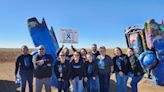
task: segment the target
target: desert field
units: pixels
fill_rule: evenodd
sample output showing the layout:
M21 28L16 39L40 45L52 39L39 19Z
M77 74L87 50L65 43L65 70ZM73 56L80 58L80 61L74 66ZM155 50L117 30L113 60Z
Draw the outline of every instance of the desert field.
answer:
M17 86L14 81L15 81L14 77L15 61L15 60L17 56L20 52L20 49L12 49L0 48L0 92L19 92L20 88L18 84ZM139 92L164 92L164 86L159 86L154 84L149 81L148 80L147 78L143 78L140 82L138 86L139 86ZM116 92L116 83L115 76L114 73L111 77L110 86L110 92ZM129 77L127 88L128 86L128 92L131 92L131 88L130 83L131 79ZM107 52L110 56L113 56L112 51L112 49L108 49ZM52 87L52 92L57 92L57 89L54 87ZM124 53L126 50L127 49L123 49ZM30 49L30 53L32 50L34 49ZM35 87L35 81L34 83L34 89ZM25 91L28 92L28 91L29 90Z

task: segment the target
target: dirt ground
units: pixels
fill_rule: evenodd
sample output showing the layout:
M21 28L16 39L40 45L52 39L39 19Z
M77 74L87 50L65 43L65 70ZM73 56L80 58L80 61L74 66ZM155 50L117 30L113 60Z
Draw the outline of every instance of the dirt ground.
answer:
M15 63L15 59L19 52L19 50L18 49L14 50L12 49L6 50L4 49L0 49L0 92L19 92L20 88L19 85L15 85L14 78L14 73ZM164 86L159 86L152 83L145 78L143 78L140 82L138 86L139 86L139 92L164 92ZM111 77L110 86L110 92L116 92L116 85L115 76L114 73ZM128 84L128 92L131 92L131 88L129 84L130 84L131 79L129 77ZM52 92L57 92L57 89L53 87L52 88ZM34 90L35 88L35 81L34 83ZM28 92L28 91L29 90L25 91Z

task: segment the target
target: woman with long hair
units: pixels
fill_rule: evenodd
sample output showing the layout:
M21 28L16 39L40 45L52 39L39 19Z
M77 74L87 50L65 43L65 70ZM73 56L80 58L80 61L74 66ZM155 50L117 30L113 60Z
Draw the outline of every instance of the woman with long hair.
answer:
M114 65L114 69L116 77L117 84L116 82L117 90L117 92L127 92L127 87L128 73L131 72L131 64L130 64L128 56L124 54L123 53L121 49L122 48L117 47L115 48L114 49L114 55L115 55L113 59Z

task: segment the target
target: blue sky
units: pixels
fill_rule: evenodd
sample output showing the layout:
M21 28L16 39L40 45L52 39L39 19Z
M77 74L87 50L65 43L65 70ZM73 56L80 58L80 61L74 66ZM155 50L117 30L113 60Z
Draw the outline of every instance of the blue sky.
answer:
M40 22L44 16L49 29L52 25L54 29L58 39L59 37L59 28L69 28L75 29L79 31L79 43L74 46L79 47L77 48L86 47L84 48L90 47L92 43L96 43L100 46L104 45L109 48L112 48L117 46L125 48L126 47L126 43L124 35L124 29L127 27L137 25L142 25L146 21L153 18L159 23L164 17L164 0L1 0L0 7L0 48L17 48L21 47L24 43L30 47L34 47L34 46L27 27L27 19L32 17L36 17ZM71 44L65 44L68 46Z

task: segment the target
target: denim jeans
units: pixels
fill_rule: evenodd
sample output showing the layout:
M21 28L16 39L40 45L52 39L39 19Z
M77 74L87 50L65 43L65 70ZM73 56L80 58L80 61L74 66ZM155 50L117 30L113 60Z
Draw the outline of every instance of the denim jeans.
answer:
M33 71L26 71L20 70L19 74L21 79L20 86L21 84L21 91L19 92L25 92L26 85L26 81L28 81L29 91L29 92L33 92Z
M99 78L100 86L100 92L109 92L110 82L110 76L107 72L107 74L99 74Z
M40 79L36 78L36 92L42 92L42 88L44 84L45 85L45 89L46 91L44 92L51 92L51 77L47 78L44 78Z
M99 79L97 75L95 80L94 81L92 77L88 78L87 82L86 83L87 92L98 92L99 88Z
M137 85L139 81L144 77L142 76L134 76L136 77L132 77L132 79L131 83L130 83L132 88L132 92L138 92L138 86Z
M128 76L126 75L121 76L119 73L116 73L116 80L117 84L116 82L117 92L127 92L127 84Z
M79 77L75 77L72 81L73 88L73 92L83 92L83 79L79 80Z
M63 81L58 81L58 92L62 92L63 89L65 91L63 92L67 92L69 88L70 85L69 80L65 80Z

